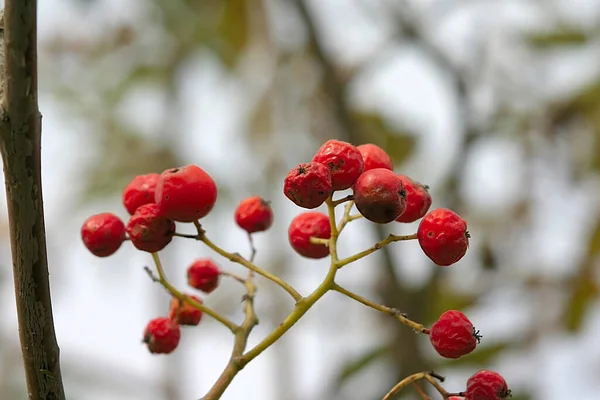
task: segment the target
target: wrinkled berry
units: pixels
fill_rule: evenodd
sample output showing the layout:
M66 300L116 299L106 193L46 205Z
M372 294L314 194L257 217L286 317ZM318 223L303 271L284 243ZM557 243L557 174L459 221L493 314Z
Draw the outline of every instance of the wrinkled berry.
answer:
M149 252L158 252L168 245L171 241L175 232L175 223L163 214L156 204L150 203L139 207L130 218L127 227L127 232L133 245L139 250Z
M139 207L146 204L155 203L155 190L159 178L159 174L153 173L140 175L133 178L125 188L122 195L123 203L129 214L132 215L137 209Z
M475 349L481 338L474 328L470 320L462 312L455 310L450 310L443 313L439 318L432 326L430 332L430 340L434 348L442 357L455 359L470 353Z
M177 222L192 222L204 217L211 211L215 204L217 199L217 186L211 176L197 165L188 165L183 167L169 169L163 172L160 176L156 187L155 196L155 201L165 216Z
M187 275L188 284L192 287L208 294L214 291L219 286L220 270L217 264L210 258L196 259L188 268Z
M323 204L332 192L332 177L330 171L324 164L314 162L304 163L299 165L289 172L284 181L283 191L286 197L300 207L311 209L316 208Z
M252 196L241 201L236 210L234 216L236 222L240 228L251 234L257 232L264 231L270 228L273 222L273 212L270 203L258 196Z
M89 251L98 257L107 257L115 253L121 246L125 239L125 226L122 220L114 214L110 213L102 213L91 216L83 222L81 229L81 236L84 244Z
M306 212L298 215L291 221L288 231L288 236L290 244L295 251L302 256L307 258L318 259L323 258L329 255L329 249L326 245L320 244L314 244L310 242L310 237L329 239L331 235L331 230L329 218L326 214L319 212Z
M374 144L365 144L357 146L357 148L361 154L363 159L364 167L363 172L369 170L378 168L382 168L386 169L393 170L393 163L389 155L380 147Z
M406 196L402 180L393 171L382 168L376 168L365 172L359 177L354 186L353 193L354 202L359 212L367 219L373 222L384 224L393 221L405 211L406 207Z
M432 211L423 218L420 223L418 228L417 235L420 246L425 254L435 263L440 266L448 266L457 262L465 255L468 248L470 235L467 230L467 224L463 219L451 210L443 208L439 208Z
M397 222L408 223L416 221L425 215L429 209L432 203L432 199L428 191L427 187L405 175L398 175L403 182L406 195L406 200L407 204L406 209L396 220Z
M470 377L467 382L467 388L465 392L465 400L503 400L511 397L511 393L505 380L499 373L487 370L480 370Z
M186 325L193 326L198 325L201 320L203 315L202 311L196 308L191 304L186 301L184 302L180 301L177 297L173 297L171 301L170 309L168 317L173 320L180 325ZM188 297L192 299L201 304L203 304L203 300L198 297L193 295L188 295Z
M352 187L364 169L364 162L360 151L353 145L349 143L337 140L329 140L319 148L312 161L320 163L326 166L330 171L332 179L332 191L343 190Z
M180 328L178 324L170 318L158 317L149 322L145 329L143 341L147 346L149 351L154 354L170 354L178 345L180 340L181 334Z

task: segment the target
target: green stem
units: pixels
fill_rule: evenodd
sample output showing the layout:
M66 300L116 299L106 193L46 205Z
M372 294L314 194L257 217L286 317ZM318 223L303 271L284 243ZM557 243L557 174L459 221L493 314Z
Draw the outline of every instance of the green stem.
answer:
M354 255L338 261L338 268L341 268L347 265L363 258L379 250L385 246L393 242L410 240L417 239L417 234L407 235L402 235L402 236L390 234L387 238L377 243L371 247L365 250Z
M177 290L167 279L161 262L157 253L151 253L158 273L158 282L171 294L182 302L186 302L190 304L195 308L210 316L225 326L234 333L240 328L233 322L210 308Z

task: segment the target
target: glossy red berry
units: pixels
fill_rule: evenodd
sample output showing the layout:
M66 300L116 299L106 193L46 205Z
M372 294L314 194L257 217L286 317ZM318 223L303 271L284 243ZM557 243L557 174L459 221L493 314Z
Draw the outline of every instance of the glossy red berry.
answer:
M89 251L98 257L107 257L115 253L121 246L125 239L125 226L122 220L114 214L110 213L102 213L91 216L83 222L81 229L81 236L84 244Z
M334 140L329 140L321 146L313 158L313 162L317 162L326 166L330 171L332 179L332 188L334 191L347 189L352 187L364 169L364 164L361 152L353 145L344 141Z
M441 266L448 266L457 262L465 255L468 248L470 235L467 230L467 224L463 219L451 210L443 208L439 208L432 211L423 218L420 223L418 228L417 235L420 246L425 254L435 263Z
M357 148L361 154L363 159L364 167L363 172L373 169L379 168L383 168L393 170L393 163L389 155L380 147L374 144L365 144L357 146Z
M289 172L284 181L283 191L286 197L299 206L308 209L313 209L322 205L332 192L332 177L328 168L323 164L316 162L304 163L299 165Z
M405 211L406 207L406 195L402 181L394 172L388 169L381 168L377 168L366 171L359 177L354 186L353 191L353 196L355 204L359 212L367 219L373 222L384 224L393 221Z
M455 310L450 310L443 313L439 318L432 326L430 332L430 340L434 348L442 357L455 359L470 353L475 349L481 338L466 315L459 311Z
M130 218L127 227L127 232L132 243L138 250L149 252L158 252L168 245L171 241L176 228L175 223L163 214L156 204L150 203L139 207Z
M505 380L499 373L487 370L480 370L470 377L467 382L467 388L464 394L465 395L464 400L503 400L511 397L511 393Z
M290 244L295 251L302 256L307 258L318 259L323 258L329 255L329 249L326 245L320 244L314 244L310 242L310 237L329 239L331 235L331 230L329 218L326 214L319 212L306 212L298 215L291 221L288 231L288 236Z
M406 209L396 220L397 222L410 223L421 219L428 211L432 203L432 199L427 187L405 175L398 175L403 182L406 194L406 200L407 204Z
M239 227L251 234L257 232L264 231L270 228L273 222L273 212L269 201L265 200L258 196L252 196L241 201L238 206L234 214L235 220Z
M187 275L188 284L192 287L208 294L214 291L218 287L220 278L220 270L217 264L210 258L196 259L188 268Z
M182 167L169 169L163 172L160 176L156 187L155 196L155 201L165 216L175 221L189 223L204 217L211 211L215 204L217 199L217 187L215 182L209 174L197 165L189 165Z
M176 322L169 318L160 317L154 319L149 322L145 329L143 341L147 346L149 351L154 354L169 354L178 346L181 335L180 327Z
M140 206L151 203L155 203L155 191L159 178L159 174L153 173L140 175L133 178L125 188L122 196L123 204L131 216Z
M170 309L168 317L173 320L180 325L185 325L194 326L198 325L202 318L203 312L195 307L191 304L186 301L184 302L180 301L177 297L173 297L171 301ZM192 299L201 304L203 304L203 300L198 297L193 295L188 295L188 297Z

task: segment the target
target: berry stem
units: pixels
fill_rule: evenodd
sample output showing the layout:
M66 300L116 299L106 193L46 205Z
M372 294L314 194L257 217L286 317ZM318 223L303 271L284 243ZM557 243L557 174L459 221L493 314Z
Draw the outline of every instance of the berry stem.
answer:
M342 218L337 228L338 232L338 234L344 229L348 222L361 217L363 216L359 214L351 217L350 214L351 210L354 205L354 201L350 201L346 204Z
M321 244L327 246L329 246L330 242L330 239L327 239L315 237L312 237L309 239L311 244Z
M338 261L337 264L338 268L341 268L348 264L352 263L365 257L379 250L385 246L391 243L401 241L412 240L417 239L417 234L407 235L396 235L390 234L387 238L377 243L371 247L365 250L354 255Z
M161 262L157 253L151 253L156 266L158 277L155 277L147 266L146 271L152 280L159 283L172 295L177 298L182 302L187 302L195 308L210 316L222 324L234 333L238 330L238 326L232 321L206 306L185 295L175 288L167 279Z
M331 235L329 241L329 247L331 259L331 265L337 264L339 260L337 252L337 241L339 236L339 232L337 228L336 218L335 211L335 206L334 202L332 198L333 194L332 193L326 201L330 223L331 231Z
M429 330L423 325L413 321L408 318L396 309L381 305L378 304L344 288L336 283L334 283L331 288L333 290L350 298L366 306L391 316L403 324L421 333L429 334Z
M345 197L341 198L337 200L332 200L331 203L332 206L335 207L346 202L352 201L354 197L352 196L354 195L348 195Z
M229 272L225 271L220 271L220 273L222 276L226 276L231 278L245 285L246 283L246 279L234 273Z
M440 384L438 381L443 381L444 377L441 376L432 371L428 372L422 372L416 373L407 377L402 380L397 384L384 396L382 400L390 400L394 398L397 394L407 386L418 381L423 379L426 380L434 386L437 391L441 394L444 399L448 399L452 394L447 392Z
M248 236L249 247L250 245L251 253L249 259L250 262L254 262L257 251L256 246L255 248L253 237L251 233L248 233L247 238Z
M279 277L264 270L256 265L252 262L246 259L237 253L231 253L226 251L218 246L206 237L205 232L200 224L196 221L195 223L198 233L194 238L202 242L214 251L223 257L235 263L237 263L273 282L289 293L292 298L297 302L304 297L290 285Z

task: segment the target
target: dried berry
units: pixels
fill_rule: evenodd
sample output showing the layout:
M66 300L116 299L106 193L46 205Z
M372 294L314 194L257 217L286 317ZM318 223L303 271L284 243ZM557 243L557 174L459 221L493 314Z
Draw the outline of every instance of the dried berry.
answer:
M465 400L503 400L511 397L511 393L505 380L499 373L487 370L480 370L470 377L467 382L467 388L465 392Z
M425 254L436 264L442 266L448 266L457 262L465 255L468 248L470 235L467 230L467 224L463 219L451 210L443 208L439 208L432 211L421 220L417 233L419 244Z
M127 227L127 232L133 245L139 250L149 252L158 252L168 245L171 241L176 228L174 222L166 217L161 211L156 204L152 203L140 206L130 218Z
M180 325L184 325L193 326L198 325L202 318L203 312L195 307L195 306L186 301L183 302L174 296L171 301L170 309L168 317ZM203 305L203 301L198 297L193 295L186 296Z
M273 212L270 203L258 196L252 196L241 201L236 210L234 216L236 223L249 234L257 232L264 231L270 228L273 222Z
M406 196L402 180L393 171L382 168L377 168L366 171L359 177L354 186L353 193L354 201L359 212L367 219L373 222L384 224L393 221L401 215L406 209Z
M380 147L374 144L365 144L357 146L357 148L361 154L363 159L364 167L363 172L373 169L379 168L383 168L393 170L393 163L389 155Z
M317 259L323 258L329 255L329 248L323 244L317 244L311 243L310 238L312 237L325 239L329 239L331 235L331 230L329 218L326 214L319 212L306 212L298 215L294 218L290 224L288 231L289 242L294 250L303 257Z
M430 340L434 348L442 357L455 359L470 353L475 349L481 338L466 315L459 311L455 310L450 310L443 313L439 318L432 326L430 332Z
M146 204L155 203L155 191L159 178L159 174L153 173L140 175L133 178L125 188L122 195L123 204L131 216L137 209L139 207Z
M196 259L188 268L187 275L188 284L192 287L208 294L214 291L218 287L221 273L217 264L210 258Z
M428 211L432 203L432 198L428 191L427 187L405 175L399 175L399 176L403 183L406 194L406 202L407 204L406 209L396 220L397 222L410 223L421 219Z
M364 162L360 151L353 145L349 143L337 140L329 140L319 148L312 161L320 163L326 166L330 170L332 181L332 190L343 190L352 187L364 169Z
M149 351L154 354L169 354L178 346L181 335L180 327L176 322L169 318L160 317L154 319L149 322L145 329L143 341L147 346Z
M304 163L299 165L289 172L284 181L283 191L286 197L300 207L311 209L316 208L323 204L332 192L332 177L330 171L324 164L314 162Z
M81 236L85 246L90 252L98 257L107 257L115 253L121 246L125 239L125 226L122 220L114 214L110 213L102 213L91 216L83 222L81 229Z

